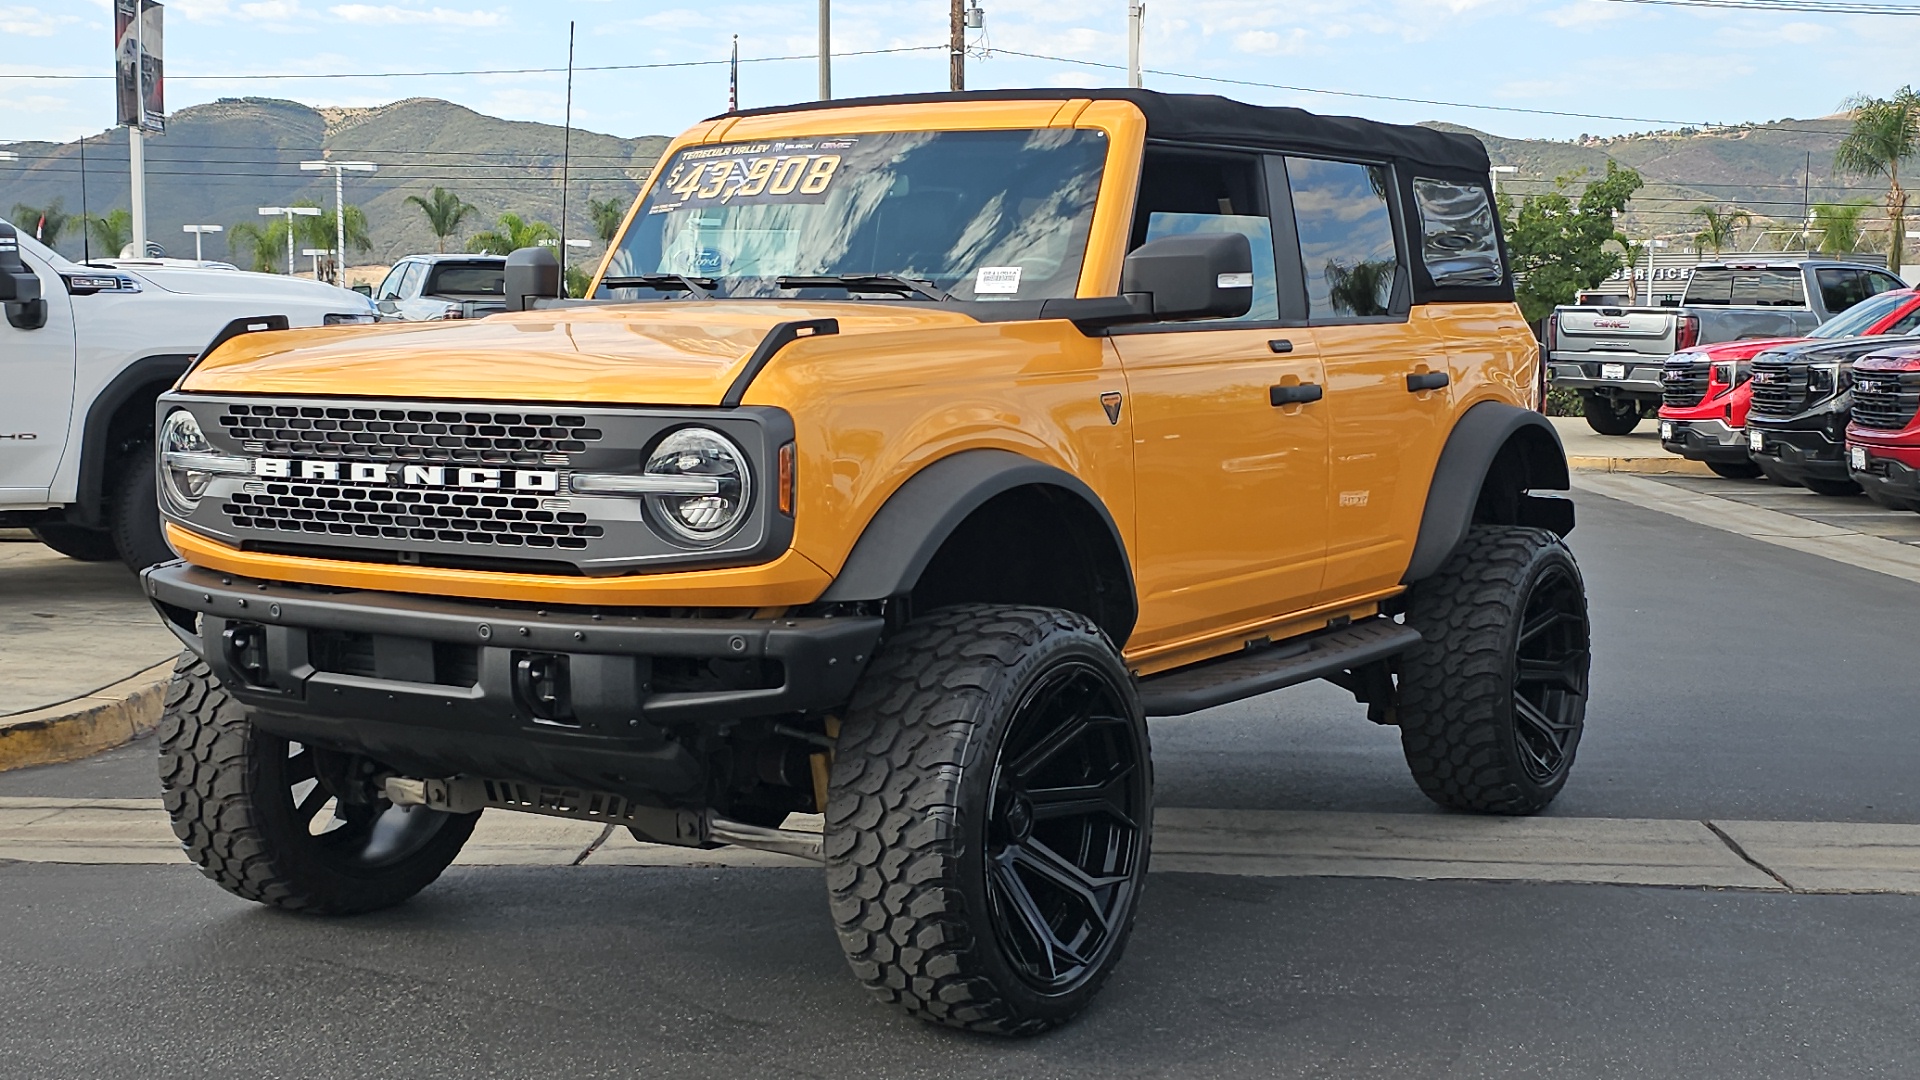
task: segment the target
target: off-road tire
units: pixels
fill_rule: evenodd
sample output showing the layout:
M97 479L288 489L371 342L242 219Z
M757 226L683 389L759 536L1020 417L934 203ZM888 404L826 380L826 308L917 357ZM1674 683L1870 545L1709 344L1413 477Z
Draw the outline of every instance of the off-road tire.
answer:
M113 561L119 557L112 535L107 530L89 528L63 523L50 523L31 527L32 533L42 544L67 557L86 562Z
M879 997L926 1021L979 1032L1025 1036L1055 1028L1083 1009L1120 959L1145 879L1151 828L1151 770L1146 726L1131 679L1114 647L1097 626L1079 614L1047 608L973 605L938 610L914 621L886 642L857 687L838 736L823 837L831 911L851 970ZM1101 729L1137 753L1140 782L1134 856L1105 934L1076 983L1045 993L1020 975L989 902L989 833L999 756L1021 706L1063 670L1113 685L1124 713Z
M1612 399L1588 392L1582 392L1581 397L1584 416L1591 429L1602 435L1613 436L1624 436L1636 430L1642 418L1642 410L1638 403L1630 399Z
M110 478L106 506L109 528L117 554L127 566L137 572L177 557L164 539L157 499L154 450L150 444L144 444L118 458Z
M1759 466L1750 461L1738 462L1707 461L1706 463L1710 471L1723 478L1741 480L1760 479L1764 474Z
M176 666L162 717L159 770L165 806L186 854L206 876L236 896L291 911L320 915L355 914L398 905L434 881L458 854L480 815L453 815L418 809L410 812L441 818L427 840L396 861L376 868L350 868L329 857L325 846L294 826L293 811L280 780L286 769L289 742L255 727L248 710L224 691L205 662L185 652Z
M1541 529L1477 526L1435 574L1412 587L1405 621L1422 634L1422 643L1400 658L1398 716L1406 760L1421 790L1442 806L1495 814L1533 814L1548 805L1566 782L1584 723L1589 639L1584 586L1572 554L1555 534ZM1515 704L1521 685L1519 655L1523 617L1544 588L1559 600L1563 586L1571 592L1578 622L1556 622L1544 632L1567 635L1568 702L1563 715L1555 698L1555 719L1569 722L1562 759L1549 776L1530 765L1521 738L1536 729L1523 727Z
M1847 497L1861 494L1862 490L1859 484L1851 480L1836 480L1817 478L1809 478L1801 482L1804 486L1818 495L1832 497Z

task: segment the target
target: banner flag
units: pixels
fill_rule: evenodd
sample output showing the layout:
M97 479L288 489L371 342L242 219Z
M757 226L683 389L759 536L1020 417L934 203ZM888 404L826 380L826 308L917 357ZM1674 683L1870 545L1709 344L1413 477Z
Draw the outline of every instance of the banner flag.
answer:
M117 124L137 126L148 132L163 133L165 129L162 4L155 0L115 0L115 36Z

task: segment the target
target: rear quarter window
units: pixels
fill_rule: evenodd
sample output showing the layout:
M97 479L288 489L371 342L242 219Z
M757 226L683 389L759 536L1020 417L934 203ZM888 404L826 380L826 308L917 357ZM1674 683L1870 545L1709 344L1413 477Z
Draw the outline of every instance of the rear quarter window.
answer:
M504 267L492 265L465 265L455 264L441 266L436 269L424 292L429 295L445 294L466 295L504 295Z
M1413 188L1421 226L1421 254L1424 266L1437 287L1497 286L1504 280L1505 270L1495 231L1494 219L1486 188L1472 184L1415 177Z

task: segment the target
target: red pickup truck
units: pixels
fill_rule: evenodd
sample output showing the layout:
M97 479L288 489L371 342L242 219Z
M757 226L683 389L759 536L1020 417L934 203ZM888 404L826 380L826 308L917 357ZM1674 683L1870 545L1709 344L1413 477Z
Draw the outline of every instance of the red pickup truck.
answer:
M1849 474L1870 498L1884 507L1920 511L1920 344L1873 353L1854 364L1852 416L1847 432Z
M1672 453L1703 462L1718 475L1731 478L1754 478L1761 475L1760 467L1751 461L1744 429L1751 397L1749 360L1765 350L1806 340L1885 335L1908 335L1920 330L1920 289L1903 289L1872 296L1823 324L1803 338L1777 338L1724 342L1683 349L1668 357L1662 370L1663 402L1658 414L1662 446Z

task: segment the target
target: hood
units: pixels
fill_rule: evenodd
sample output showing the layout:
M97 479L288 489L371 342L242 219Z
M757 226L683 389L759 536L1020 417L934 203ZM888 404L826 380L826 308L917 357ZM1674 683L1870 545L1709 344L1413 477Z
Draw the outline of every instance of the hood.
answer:
M1802 337L1744 340L1696 346L1680 351L1676 356L1708 361L1742 360L1750 359L1763 351L1813 340Z
M155 264L128 261L113 263L120 271L134 276L152 287L178 295L243 297L253 299L276 299L339 304L342 312L357 312L371 309L371 302L360 294L328 284L307 279L213 267Z
M834 317L844 335L978 325L962 312L881 302L817 303L706 300L652 302L502 314L472 321L397 323L249 335L234 339L194 369L181 385L187 391L408 398L419 400L493 400L710 406L718 403L769 330L781 322Z

